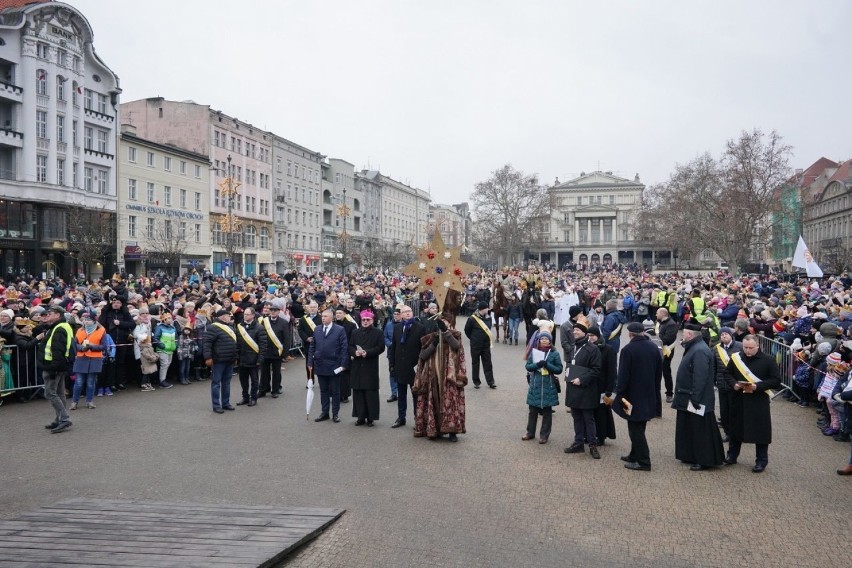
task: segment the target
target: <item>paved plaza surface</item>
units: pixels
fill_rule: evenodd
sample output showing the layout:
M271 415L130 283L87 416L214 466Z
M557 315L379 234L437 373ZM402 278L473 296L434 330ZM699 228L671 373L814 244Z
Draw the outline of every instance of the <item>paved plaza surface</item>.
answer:
M330 529L284 562L287 567L370 566L673 566L826 567L847 565L852 484L834 471L848 462L850 446L823 436L815 426L816 412L777 400L772 404L774 435L769 466L763 474L751 473L754 446L745 445L738 465L697 473L674 459L674 410L648 425L653 472L626 471L618 457L630 449L625 422L617 417L618 439L607 443L598 461L585 454L564 455L574 431L564 405L556 412L551 443L521 442L527 415L522 347L497 345L493 348L498 390L466 388L468 433L456 444L412 438L412 425L392 430L397 405L387 403L386 363L382 362L382 418L374 428L355 427L350 404L341 406L341 424L312 422L320 407L316 399L310 422L304 419L304 363L297 359L286 366L283 397L260 399L258 406L218 415L210 410L209 381L146 394L133 390L96 401L98 409L73 411L74 428L54 436L42 428L53 416L46 401L0 407L0 517L6 518L68 497L87 497L250 505L326 507L347 510ZM239 399L239 381L232 382L232 403Z

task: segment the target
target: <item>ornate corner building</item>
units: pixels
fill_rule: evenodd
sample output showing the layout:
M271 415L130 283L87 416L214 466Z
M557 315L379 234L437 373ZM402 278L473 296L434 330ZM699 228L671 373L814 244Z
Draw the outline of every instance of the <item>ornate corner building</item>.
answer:
M56 2L8 1L0 2L0 276L7 279L32 274L68 277L84 271L93 277L113 268L116 198L116 139L119 96L119 79L94 51L92 27L81 13L69 5Z

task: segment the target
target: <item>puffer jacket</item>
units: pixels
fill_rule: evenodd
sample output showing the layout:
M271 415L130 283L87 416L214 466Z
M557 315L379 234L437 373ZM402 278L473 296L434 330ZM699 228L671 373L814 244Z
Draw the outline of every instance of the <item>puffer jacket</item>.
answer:
M560 355L556 349L551 348L546 355L544 368L539 368L537 363L533 362L533 357L531 353L526 364L526 368L530 373L529 387L527 397L527 405L539 408L548 408L558 405L559 399L554 381L560 380L557 375L562 372L563 366ZM541 373L545 368L548 374Z
M238 355L236 336L236 332L232 326L228 326L234 335L233 337L225 331L220 328L217 324L227 325L217 321L207 326L203 345L203 357L205 360L212 359L214 363L232 363L237 359Z

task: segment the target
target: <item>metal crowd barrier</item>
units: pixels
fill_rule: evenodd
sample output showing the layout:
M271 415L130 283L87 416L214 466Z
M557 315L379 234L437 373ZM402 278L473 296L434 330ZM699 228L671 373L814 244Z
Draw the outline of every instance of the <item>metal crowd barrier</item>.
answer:
M291 342L290 346L288 350L288 354L292 355L294 352L298 352L304 359L306 356L304 352L303 345L301 338L298 332L298 327L299 326L295 325L291 327Z
M775 395L773 399L786 392L787 396L791 396L798 400L799 398L795 393L793 389L793 378L795 370L795 358L793 354L792 349L789 345L775 340L762 335L756 335L760 350L774 358L779 367L782 381L782 387Z
M421 313L421 300L418 296L404 300L406 305L412 308L413 314L415 318L419 317Z
M45 383L37 367L35 348L27 349L23 349L16 345L4 345L4 351L8 351L11 355L9 366L12 376L12 381L5 380L0 386L0 392L5 394L15 392L20 393L24 391L32 389L29 398L31 398L37 394L37 389L41 389ZM4 388L7 383L11 383L11 388Z

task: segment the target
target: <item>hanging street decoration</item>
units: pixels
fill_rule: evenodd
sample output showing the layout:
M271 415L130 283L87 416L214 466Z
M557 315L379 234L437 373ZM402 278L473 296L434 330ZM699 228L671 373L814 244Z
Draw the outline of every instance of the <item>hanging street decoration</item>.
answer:
M417 277L419 281L416 290L421 291L432 290L439 309L443 309L444 303L449 290L455 290L463 294L465 290L463 279L466 275L481 270L476 266L462 261L460 257L462 246L448 249L444 244L440 231L436 230L433 235L432 242L417 250L417 260L403 268L403 272L407 275Z

